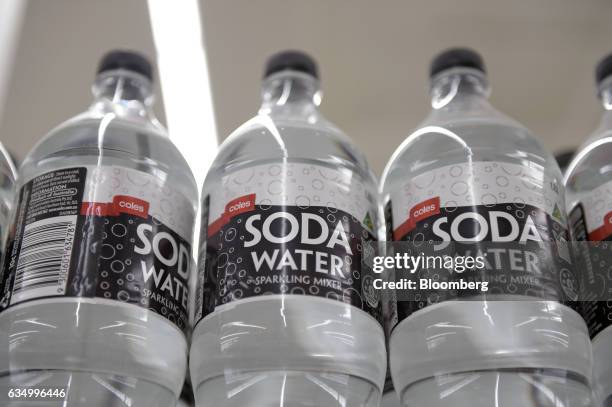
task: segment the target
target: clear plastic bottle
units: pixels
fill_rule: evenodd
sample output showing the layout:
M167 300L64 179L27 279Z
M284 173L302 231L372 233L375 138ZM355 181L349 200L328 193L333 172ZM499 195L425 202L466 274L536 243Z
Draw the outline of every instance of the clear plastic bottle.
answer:
M592 340L594 361L593 386L596 395L602 404L608 406L612 405L612 329L610 288L612 280L609 270L612 263L612 252L606 243L612 239L610 224L612 216L612 169L610 165L612 154L612 55L609 55L598 64L596 71L596 80L599 96L605 110L599 126L578 150L574 158L568 167L565 177L567 203L570 215L572 238L575 242L576 258L582 274L582 313L587 323Z
M480 280L491 279L488 295L468 298L451 291L423 292L419 301L399 301L397 305L398 322L392 329L389 348L392 379L403 405L410 406L570 406L588 406L590 392L588 384L591 356L585 324L578 313L557 301L538 301L541 288L539 282L550 284L553 293L564 299L565 291L571 288L559 283L560 277L569 274L567 256L558 240L567 240L561 175L555 160L524 127L496 111L488 102L489 89L481 56L471 50L453 49L439 54L431 65L431 113L394 153L383 174L382 186L389 240L412 242L415 246L429 242L434 254L454 256L482 250L486 266ZM491 244L497 244L494 232L506 238L507 246L496 246L497 253L487 251ZM533 242L522 239L526 230L530 235Z
M18 185L18 202L13 217L13 227L7 248L4 277L0 283L0 385L2 389L32 387L59 390L49 401L62 400L62 406L175 406L181 390L187 366L187 343L184 332L187 322L187 281L190 268L192 234L197 201L197 186L188 165L152 112L152 67L144 57L129 51L113 51L103 58L93 87L94 101L89 110L54 129L33 148L21 166ZM11 406L28 405L32 400L15 399L4 402Z
M190 354L191 379L198 406L258 406L378 406L386 368L384 336L380 321L380 299L371 286L372 276L361 273L362 240L374 240L379 220L376 184L363 156L343 133L321 116L317 108L320 95L316 64L306 54L287 51L272 57L267 64L259 114L238 128L222 145L203 187L203 217L200 244L197 314Z
M17 173L14 163L10 155L3 145L0 142L0 257L1 259L4 247L6 235L10 220L10 214L14 198L16 177Z

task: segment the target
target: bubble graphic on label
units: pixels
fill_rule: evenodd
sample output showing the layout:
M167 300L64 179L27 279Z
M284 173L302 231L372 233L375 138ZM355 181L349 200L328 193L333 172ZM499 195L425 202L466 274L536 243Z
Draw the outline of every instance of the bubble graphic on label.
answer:
M333 181L338 179L338 175L337 171L333 170L329 170L320 168L318 172L324 179L328 180Z
M103 259L108 260L113 258L116 254L115 248L112 245L104 243L106 244L103 244L101 249L100 256Z
M139 172L140 171L127 171L126 174L128 181L132 184L136 186L142 187L148 185L150 181L148 174L144 174Z
M272 201L271 200L266 198L267 199L262 199L258 204L261 210L265 211L270 209L272 205Z
M234 263L228 263L226 267L225 266L225 271L226 275L230 276L234 274L235 273L237 269L237 265Z
M224 238L226 242L230 242L234 240L237 235L237 231L236 228L232 227L226 232Z
M333 212L331 213L336 213L338 209L336 203L332 201L328 201L326 205L328 211ZM322 211L321 213L323 213Z
M515 165L506 165L502 164L501 167L502 171L508 175L515 177L520 175L522 170L523 169L519 166Z
M280 165L272 165L268 167L268 174L271 176L275 177L281 174L282 170L282 169Z
M296 197L295 202L296 206L297 206L301 209L305 209L309 208L311 203L310 198L304 195L300 195Z
M100 284L100 288L104 290L106 290L110 288L110 284L106 281L102 281Z
M228 262L229 260L229 255L226 253L221 253L218 257L218 268L224 268Z
M450 176L455 178L461 176L463 173L463 168L460 166L452 166L449 171Z
M123 273L124 269L125 271L125 266L123 262L119 260L113 260L110 265L111 270L115 273Z
M425 241L425 237L423 233L419 232L420 233L415 234L413 240L414 245L417 247L421 246L424 242Z
M269 194L274 195L279 195L282 193L283 189L283 185L281 180L271 180L273 181L269 182L267 190Z
M520 197L515 197L513 201L514 205L518 208L524 208L526 204L524 199Z
M100 273L101 277L105 278L108 277L108 273L107 271L103 271Z
M336 217L334 215L330 214L327 215L327 219L330 223L334 223L336 221Z
M414 179L413 183L417 189L425 189L434 183L436 177L435 173L429 173L420 176Z
M111 232L114 236L118 237L122 237L126 235L127 233L127 227L122 224L116 223L111 228Z
M493 194L487 193L482 196L481 199L482 204L487 207L491 207L497 204L497 199Z
M314 179L312 182L312 188L316 190L323 190L324 186L324 184L322 180L318 179Z
M453 183L450 189L452 194L456 196L462 196L468 192L468 183L461 181L460 181Z
M452 200L448 201L444 204L445 211L450 213L454 212L457 208L458 204L456 201Z

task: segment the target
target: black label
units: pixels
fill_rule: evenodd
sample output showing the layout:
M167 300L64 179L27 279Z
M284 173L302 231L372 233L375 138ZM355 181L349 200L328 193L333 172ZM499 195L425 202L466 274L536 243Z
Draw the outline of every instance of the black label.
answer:
M612 241L612 235L603 233L596 237L592 233L589 237L584 208L579 203L570 214L570 219L574 248L573 252L576 269L580 271L581 302L579 304L579 309L588 327L590 336L594 338L597 334L612 324L612 299L612 277L612 244L608 243Z
M436 200L426 201L417 214L424 215L417 221L400 226L395 232L395 240L410 242L410 255L465 256L484 256L484 268L466 273L440 273L444 269L420 268L414 277L436 281L488 281L487 296L504 295L519 295L565 302L576 298L578 283L571 267L567 231L563 226L544 211L531 205L502 203L498 204L440 208ZM432 290L419 290L417 295L418 301L402 301L398 303L398 317L400 321L416 311L434 303L465 297L473 296L474 292L467 290Z
M269 294L293 294L317 296L345 302L366 311L380 321L381 315L381 306L378 294L371 285L373 279L371 275L361 275L362 241L373 241L374 237L362 224L360 220L339 209L315 206L304 208L293 206L256 205L246 201L232 208L241 211L216 230L210 224L205 248L206 252L205 269L200 272L204 276L203 287L203 316L210 313L218 306L238 299Z
M182 329L187 326L188 278L190 270L191 248L188 242L149 213L150 202L128 195L113 195L110 202L84 202L87 168L68 168L44 174L33 179L21 188L14 226L8 240L4 274L0 282L0 311L22 302L58 296L101 298L123 302L149 309L168 319Z

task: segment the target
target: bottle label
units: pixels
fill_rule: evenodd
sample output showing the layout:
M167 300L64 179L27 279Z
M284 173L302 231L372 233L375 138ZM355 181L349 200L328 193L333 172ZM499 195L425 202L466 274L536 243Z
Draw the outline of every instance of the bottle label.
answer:
M139 171L117 166L89 166L59 169L40 175L27 182L19 191L19 199L8 241L3 274L0 279L0 312L9 307L28 301L51 297L93 297L122 302L152 310L183 329L187 326L188 278L191 266L191 237L194 215L192 206L187 198L167 185L164 179Z
M556 181L549 182L540 168L493 162L476 162L445 166L410 179L400 188L392 192L386 209L388 240L409 242L416 251L438 256L483 256L484 268L469 277L488 283L488 295L539 297L563 301L574 300L577 294L577 282L572 269L563 199ZM414 312L430 304L474 295L473 292L430 290L421 290L414 301L404 301L397 304L398 319L402 320ZM468 278L468 274L451 273L441 274L423 267L417 273L419 277L437 280L443 278L448 281Z
M374 241L374 199L354 172L302 163L287 163L256 166L234 172L222 179L222 187L205 199L207 219L201 242L206 242L200 248L199 278L196 317L197 321L225 304L245 298L273 294L311 295L345 302L364 310L380 320L380 302L378 294L372 287L372 275L363 275L360 267L364 241Z
M570 214L570 222L572 233L572 237L575 241L574 252L577 268L581 270L581 294L580 311L587 324L591 338L612 324L612 271L612 246L608 242L612 241L612 181L600 186L584 196L581 202L573 208Z

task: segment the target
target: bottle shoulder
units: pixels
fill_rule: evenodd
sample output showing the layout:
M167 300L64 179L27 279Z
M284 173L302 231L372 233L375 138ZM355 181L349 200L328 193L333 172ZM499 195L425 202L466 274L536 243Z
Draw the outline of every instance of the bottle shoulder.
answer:
M387 184L393 179L400 177L415 176L443 166L481 161L505 163L541 169L549 176L561 181L561 173L554 158L536 137L524 127L510 120L500 120L496 118L473 118L459 121L435 122L428 119L397 148L384 171L382 183Z
M601 186L612 182L612 166L610 166L610 158L612 155L612 131L608 131L602 134L597 134L597 137L590 137L578 150L568 167L564 180L566 187L569 200L579 199L579 195L593 191Z
M116 165L128 167L148 172L160 172L171 179L181 179L184 189L189 190L189 195L198 195L194 177L185 159L168 137L164 129L144 120L128 120L110 115L100 116L85 112L62 123L53 129L39 141L27 155L20 169L20 178L29 179L47 169L64 165Z
M222 143L212 168L218 170L230 170L234 167L256 162L267 162L285 160L298 161L303 160L324 162L330 165L348 166L357 167L369 173L368 164L362 152L358 150L349 137L331 123L323 119L313 122L272 119L270 116L258 115L248 121L237 129Z

